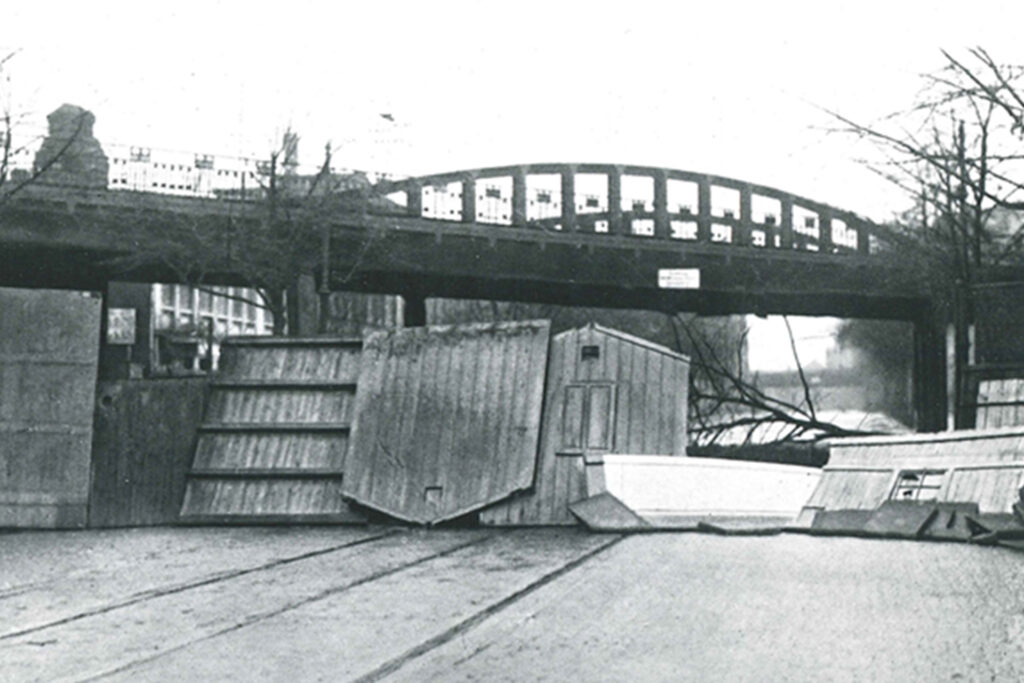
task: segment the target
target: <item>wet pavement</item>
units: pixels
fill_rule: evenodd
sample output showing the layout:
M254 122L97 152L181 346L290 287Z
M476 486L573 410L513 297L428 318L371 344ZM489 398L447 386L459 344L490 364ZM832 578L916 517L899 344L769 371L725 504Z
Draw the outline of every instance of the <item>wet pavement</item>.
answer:
M1024 681L1024 553L954 544L807 536L725 537L692 533L596 536L577 530L418 530L378 527L290 528L165 528L75 532L0 532L0 681L222 681L431 681L683 681Z

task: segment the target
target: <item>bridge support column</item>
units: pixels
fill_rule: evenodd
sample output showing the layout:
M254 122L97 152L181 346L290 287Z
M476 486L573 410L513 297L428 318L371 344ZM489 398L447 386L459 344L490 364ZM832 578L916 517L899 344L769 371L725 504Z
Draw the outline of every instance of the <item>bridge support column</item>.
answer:
M576 232L575 178L575 167L570 167L562 171L561 176L562 222L563 226L562 229L567 232Z
M743 246L747 246L751 244L752 226L753 222L752 215L752 191L750 185L743 185L740 189L740 203L739 222L733 236L734 243Z
M781 202L780 231L780 247L784 249L791 249L793 246L793 206L791 197L785 197Z
M623 228L622 219L621 168L617 168L612 172L608 173L607 177L608 197L609 225L609 234L621 234L625 232Z
M516 170L513 175L512 208L512 222L514 226L525 226L528 224L527 201L527 193L526 170L521 168Z
M472 223L477 220L476 197L476 184L475 179L471 176L467 176L461 180L462 196L462 222L467 223Z
M930 305L914 323L913 333L914 341L913 389L914 407L918 431L932 432L946 430L947 423L946 330L946 316L944 308L937 305Z
M409 182L406 188L407 198L407 215L418 218L422 216L422 188L420 184L415 182Z
M698 183L698 241L702 243L709 243L711 240L711 186L709 178L702 178Z
M667 239L669 236L668 198L667 193L667 176L664 170L658 170L654 176L654 213L655 229L654 233L657 238Z
M828 207L821 207L818 212L819 234L819 248L821 253L833 253L832 227L832 210Z
M403 306L403 327L420 327L427 325L426 302L426 298L425 294L418 292L408 292L402 294Z

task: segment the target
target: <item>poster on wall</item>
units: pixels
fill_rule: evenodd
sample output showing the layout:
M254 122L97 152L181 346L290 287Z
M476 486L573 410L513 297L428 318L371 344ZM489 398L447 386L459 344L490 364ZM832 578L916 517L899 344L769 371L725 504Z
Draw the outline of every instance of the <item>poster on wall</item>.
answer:
M136 308L109 308L108 312L106 340L108 344L123 345L134 345L136 341Z

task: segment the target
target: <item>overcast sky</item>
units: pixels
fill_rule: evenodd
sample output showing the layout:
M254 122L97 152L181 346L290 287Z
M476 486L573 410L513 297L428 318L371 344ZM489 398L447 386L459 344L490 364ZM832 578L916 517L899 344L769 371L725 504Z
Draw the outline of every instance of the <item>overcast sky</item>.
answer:
M956 52L980 44L1002 61L1024 64L1024 2L653 2L362 2L206 2L9 3L3 10L0 45L21 50L8 66L14 107L32 114L32 126L42 126L46 113L67 101L94 111L100 141L213 153L266 155L289 124L302 135L302 161L315 163L325 142L335 145L337 163L348 167L416 174L513 163L589 161L654 165L720 174L769 185L883 220L902 205L902 197L854 161L868 151L846 137L828 133L827 107L867 123L909 104L920 85L919 75L942 66L941 47Z

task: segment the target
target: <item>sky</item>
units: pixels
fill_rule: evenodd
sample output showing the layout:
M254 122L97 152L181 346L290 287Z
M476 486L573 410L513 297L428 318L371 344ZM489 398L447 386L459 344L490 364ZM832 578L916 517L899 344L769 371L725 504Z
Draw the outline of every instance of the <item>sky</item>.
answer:
M941 48L962 55L967 47L982 45L1000 61L1024 64L1024 2L785 2L445 2L330 3L324 2L67 2L15 3L3 10L0 50L18 52L8 65L10 99L26 130L43 129L46 114L66 101L88 108L97 116L95 132L100 141L215 154L266 156L289 126L301 135L301 161L317 164L326 142L332 145L337 166L414 175L477 167L539 162L603 162L661 166L723 175L775 187L883 221L906 204L901 194L856 161L871 153L862 143L835 131L829 110L868 124L909 105L922 84L920 75L942 66Z

